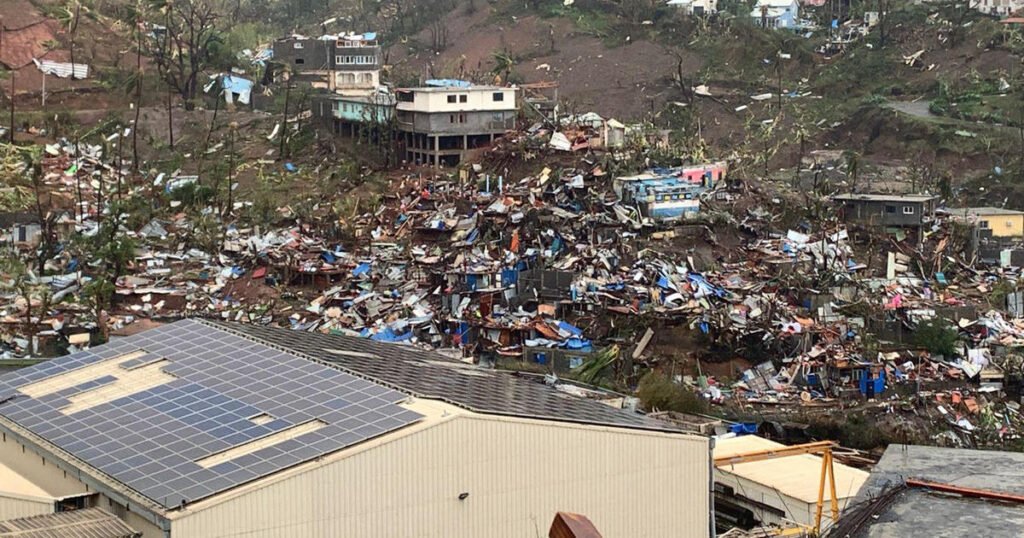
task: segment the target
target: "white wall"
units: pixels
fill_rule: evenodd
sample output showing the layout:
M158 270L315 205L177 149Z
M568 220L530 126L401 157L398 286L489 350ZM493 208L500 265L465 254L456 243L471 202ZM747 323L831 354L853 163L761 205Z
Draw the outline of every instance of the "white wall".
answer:
M448 419L410 435L398 436L289 478L209 505L196 504L172 524L173 538L254 537L302 536L308 538L350 536L364 538L420 537L544 537L557 510L588 515L606 538L706 537L710 528L708 440L704 438L468 415ZM469 494L465 501L457 498L464 492Z
M414 94L414 102L398 102L398 109L419 112L431 113L485 111L516 111L515 88L480 88L458 89L451 89L422 91L411 90ZM499 102L495 101L492 96L497 93L503 94L503 100ZM448 103L448 96L455 96L455 103ZM466 96L466 102L461 102L460 96Z

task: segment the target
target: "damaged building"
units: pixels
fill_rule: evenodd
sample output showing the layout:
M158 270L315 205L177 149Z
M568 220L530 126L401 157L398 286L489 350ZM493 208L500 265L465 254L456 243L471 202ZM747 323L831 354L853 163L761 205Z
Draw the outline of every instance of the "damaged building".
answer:
M474 85L463 81L440 80L427 82L427 87L397 89L397 125L400 132L400 143L407 161L431 166L456 166L473 150L489 147L494 141L516 126L517 104L517 89L513 87Z

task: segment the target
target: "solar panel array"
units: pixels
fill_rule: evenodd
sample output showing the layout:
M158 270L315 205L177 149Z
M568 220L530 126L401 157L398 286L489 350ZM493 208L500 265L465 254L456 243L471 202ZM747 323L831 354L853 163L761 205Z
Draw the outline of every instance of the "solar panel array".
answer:
M678 427L635 412L614 408L600 402L568 395L543 384L511 373L470 367L463 363L434 352L420 350L411 346L387 343L342 335L303 332L280 328L219 322L203 322L214 324L278 346L336 364L347 370L424 398L437 399L478 412L662 431L679 431Z
M411 424L423 417L396 404L408 396L340 371L188 319L103 346L12 372L0 378L0 414L167 508L200 499ZM18 392L18 388L140 350L147 353L120 365L126 372L165 359L170 362L161 369L176 379L72 413L62 411L76 395L117 382L117 373L34 398ZM202 459L314 420L325 422L325 427L206 468L198 463ZM265 415L271 419L255 422L251 419Z

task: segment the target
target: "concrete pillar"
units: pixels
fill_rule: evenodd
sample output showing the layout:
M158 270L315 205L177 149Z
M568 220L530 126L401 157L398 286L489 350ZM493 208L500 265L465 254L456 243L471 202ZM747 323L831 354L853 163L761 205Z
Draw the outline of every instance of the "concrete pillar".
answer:
M435 167L439 167L440 165L439 153L440 151L439 136L433 136L434 142L434 163Z

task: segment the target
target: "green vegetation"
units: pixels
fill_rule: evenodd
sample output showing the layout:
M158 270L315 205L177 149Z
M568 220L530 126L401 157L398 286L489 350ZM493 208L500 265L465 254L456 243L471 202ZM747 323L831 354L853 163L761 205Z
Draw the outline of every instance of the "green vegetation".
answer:
M663 411L672 411L684 413L704 413L707 409L707 404L699 395L687 388L672 382L667 376L652 370L641 379L637 391L638 396L644 408L650 411L656 410Z
M915 331L913 340L915 345L926 350L930 353L947 357L953 356L957 354L959 336L957 330L949 322L937 318L920 323Z

